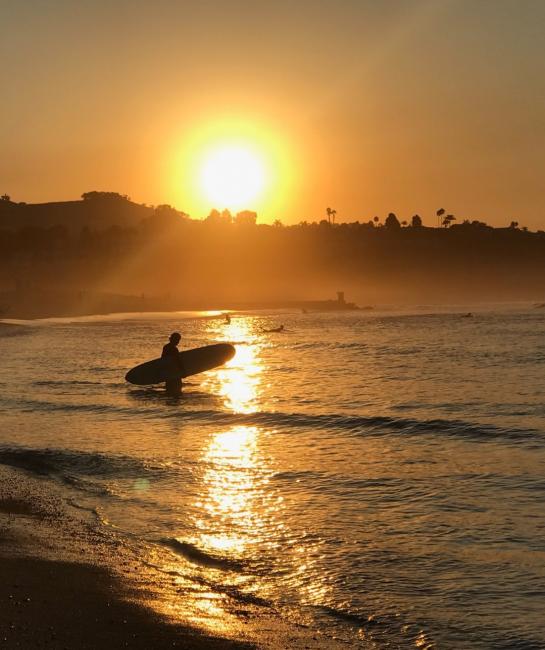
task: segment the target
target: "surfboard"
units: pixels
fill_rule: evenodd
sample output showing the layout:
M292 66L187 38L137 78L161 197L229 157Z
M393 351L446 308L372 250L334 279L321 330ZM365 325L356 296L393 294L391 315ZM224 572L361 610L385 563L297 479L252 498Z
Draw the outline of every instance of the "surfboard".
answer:
M182 364L182 370L174 364L172 359L164 358L155 359L136 366L127 372L125 379L130 383L137 385L145 385L161 383L169 379L182 378L210 370L223 365L233 357L236 351L233 345L225 343L220 343L180 352Z

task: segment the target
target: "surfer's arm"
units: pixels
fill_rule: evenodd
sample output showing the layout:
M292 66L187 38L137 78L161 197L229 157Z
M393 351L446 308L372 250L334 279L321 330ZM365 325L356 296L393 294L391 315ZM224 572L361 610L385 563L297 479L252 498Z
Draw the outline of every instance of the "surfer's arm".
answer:
M181 355L182 353L178 350L167 345L163 347L162 358L172 359L175 364L183 372L185 371Z

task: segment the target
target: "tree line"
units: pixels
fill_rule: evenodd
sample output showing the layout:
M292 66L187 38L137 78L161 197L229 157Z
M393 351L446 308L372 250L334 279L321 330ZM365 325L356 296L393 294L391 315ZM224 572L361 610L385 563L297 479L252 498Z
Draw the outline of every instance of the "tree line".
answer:
M488 299L542 298L545 293L545 233L521 230L515 220L504 228L493 228L480 220L458 220L446 210L437 215L438 227L425 227L419 214L404 222L391 212L383 221L377 216L365 221L337 222L334 208L328 207L321 221L284 225L277 219L273 224L260 224L254 211L235 212L212 210L204 220L196 220L169 205L143 206L131 203L126 195L111 196L107 193L86 193L80 203L119 203L131 216L130 206L137 205L136 218L112 224L105 220L89 221L80 227L75 216L70 223L5 227L0 208L0 290L30 287L64 287L78 291L96 288L123 293L179 296L181 302L241 300L323 298L342 288L357 300L366 303L393 300L451 300L469 297Z

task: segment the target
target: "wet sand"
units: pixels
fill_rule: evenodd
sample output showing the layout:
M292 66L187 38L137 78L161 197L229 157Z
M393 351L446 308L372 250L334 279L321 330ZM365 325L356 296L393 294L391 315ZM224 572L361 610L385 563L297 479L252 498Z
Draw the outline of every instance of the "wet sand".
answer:
M249 648L255 646L226 639L212 637L162 618L136 600L131 602L131 596L138 598L138 594L133 593L107 570L91 565L27 558L4 558L0 560L2 579L0 586L0 644L7 648L26 648L37 647L77 649L112 648L162 649L167 648Z
M149 570L149 552L130 545L119 536L96 525L89 513L71 512L60 492L48 481L11 467L0 465L0 648L49 648L63 650L84 650L130 648L144 650L170 648L245 650L252 648L338 648L333 640L314 635L308 628L283 621L274 612L251 603L234 602L222 621L218 621L218 633L190 623L191 613L184 614L184 602L175 597L173 576Z
M120 648L205 648L248 649L255 645L224 638L214 637L161 615L145 604L146 592L138 580L132 584L125 574L130 557L126 550L118 546L119 572L102 560L114 560L117 546L114 540L92 536L84 520L79 522L81 529L77 531L78 520L66 517L60 502L52 495L39 502L41 486L16 471L0 467L0 567L2 579L0 583L0 646L6 648L31 648L36 647L77 649Z

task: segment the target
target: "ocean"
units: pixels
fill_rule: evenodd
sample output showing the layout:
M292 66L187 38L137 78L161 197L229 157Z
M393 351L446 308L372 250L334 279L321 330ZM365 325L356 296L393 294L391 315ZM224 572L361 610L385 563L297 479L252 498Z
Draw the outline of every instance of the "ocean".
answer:
M229 325L216 313L133 314L30 321L1 329L0 462L56 488L71 503L94 514L98 526L170 558L163 568L178 578L177 596L193 613L193 620L211 627L222 619L222 594L268 608L320 635L355 648L440 648L532 650L545 647L545 312L527 305L468 305L335 313L255 312L233 315ZM227 340L236 346L237 355L223 368L187 379L182 399L168 398L160 387L141 388L124 383L126 370L158 355L170 332L180 330L184 349ZM283 333L264 332L283 323Z

